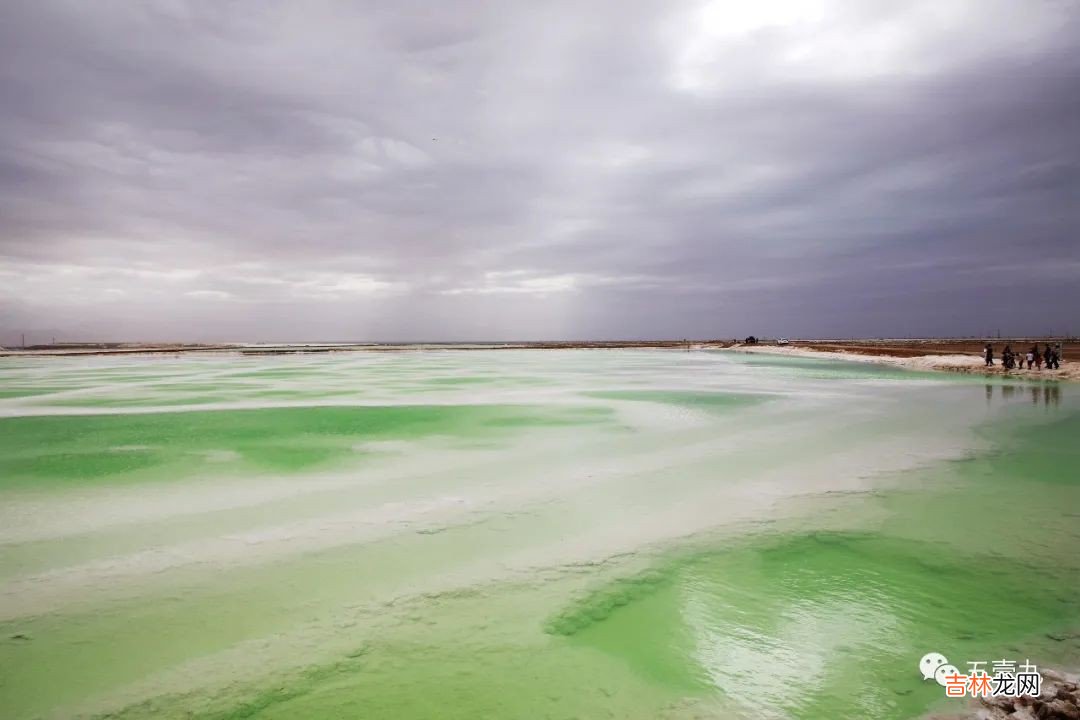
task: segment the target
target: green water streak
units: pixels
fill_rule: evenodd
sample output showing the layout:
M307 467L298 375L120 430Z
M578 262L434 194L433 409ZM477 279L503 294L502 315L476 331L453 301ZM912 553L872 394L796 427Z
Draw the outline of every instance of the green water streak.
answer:
M604 407L564 408L489 405L439 406L406 405L358 407L311 407L80 416L62 415L0 419L0 488L40 487L119 479L138 480L149 476L149 470L174 478L209 470L222 472L221 462L206 462L206 458L225 452L235 453L245 467L280 472L295 472L358 456L353 447L358 441L385 440L410 440L437 435L464 438L491 438L511 428L521 429L604 422L611 414Z

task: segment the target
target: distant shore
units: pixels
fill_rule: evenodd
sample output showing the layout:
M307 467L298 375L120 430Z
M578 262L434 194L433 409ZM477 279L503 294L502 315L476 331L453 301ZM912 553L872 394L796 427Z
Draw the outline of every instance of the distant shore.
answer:
M682 349L732 345L716 341L676 340L652 341L530 341L508 342L354 343L341 342L317 343L231 343L209 344L175 343L75 343L21 347L0 347L0 357L124 355L154 355L214 353L235 353L245 355L269 355L344 352L410 352L432 350L501 350L524 349L625 349L629 348Z
M1037 342L1043 347L1043 338L988 339L938 338L921 339L800 340L783 345L768 341L753 344L716 340L601 341L559 341L467 343L250 343L193 344L181 343L77 343L33 346L25 348L0 348L0 357L55 357L121 355L237 354L247 356L349 352L392 352L493 350L622 349L717 350L878 363L922 371L942 371L1041 380L1080 380L1080 338L1053 338L1063 343L1064 355L1060 370L1005 370L999 358L1007 343L1019 351L1025 351ZM995 366L987 368L982 357L982 349L987 341L994 345Z

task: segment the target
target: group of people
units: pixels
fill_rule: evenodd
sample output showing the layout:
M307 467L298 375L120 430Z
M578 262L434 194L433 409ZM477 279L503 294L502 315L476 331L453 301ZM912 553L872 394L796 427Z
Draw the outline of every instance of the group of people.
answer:
M1002 365L1006 370L1017 369L1024 369L1024 364L1026 360L1028 370L1034 367L1039 370L1043 370L1043 364L1048 370L1060 368L1062 353L1061 342L1052 347L1049 343L1045 343L1045 349L1040 352L1037 342L1026 353L1013 351L1010 346L1006 345L1002 353ZM987 343L984 350L985 363L988 367L994 365L993 344Z

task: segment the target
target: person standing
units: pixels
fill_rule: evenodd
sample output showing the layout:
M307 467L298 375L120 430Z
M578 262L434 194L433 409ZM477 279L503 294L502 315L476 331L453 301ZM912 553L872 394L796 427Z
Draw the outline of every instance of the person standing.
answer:
M987 343L984 350L985 365L988 367L993 366L993 351L991 343Z
M1043 357L1045 365L1047 370L1053 369L1054 358L1053 351L1049 343L1046 343L1044 352Z
M1057 342L1055 346L1055 366L1060 368L1060 364L1063 359L1063 346L1061 342Z
M1002 355L1003 366L1007 370L1013 369L1014 365L1014 355L1011 349L1011 346L1007 344L1004 349Z
M1035 349L1031 348L1026 354L1027 369L1031 369L1034 363Z

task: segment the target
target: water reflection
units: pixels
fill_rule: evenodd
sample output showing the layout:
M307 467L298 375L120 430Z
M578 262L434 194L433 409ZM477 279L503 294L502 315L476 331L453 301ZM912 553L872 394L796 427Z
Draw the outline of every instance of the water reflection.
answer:
M957 522L955 513L917 515L919 529L934 543L858 532L819 532L700 555L672 563L660 572L663 580L645 592L635 591L610 610L593 606L572 640L614 654L642 674L676 689L712 689L747 713L736 715L764 720L816 720L851 717L891 720L921 716L930 705L941 702L940 688L922 682L910 669L924 647L948 646L959 656L978 656L998 648L1009 638L1025 637L1059 620L1061 609L1057 603L1039 601L1066 578L1032 573L1030 564L996 553L982 556L956 552L938 531ZM987 506L971 508L970 519L981 524ZM992 632L977 631L979 621L989 621ZM981 602L978 619L968 608ZM910 507L921 512L927 505L918 501Z
M1009 403L1023 401L1029 398L1031 405L1042 405L1048 408L1059 406L1061 397L1061 388L1059 383L1050 383L1036 384L1017 386L1009 384L999 385L989 383L985 384L985 396L987 405L991 406L994 402L996 388L1000 388L1000 398L1002 402Z

